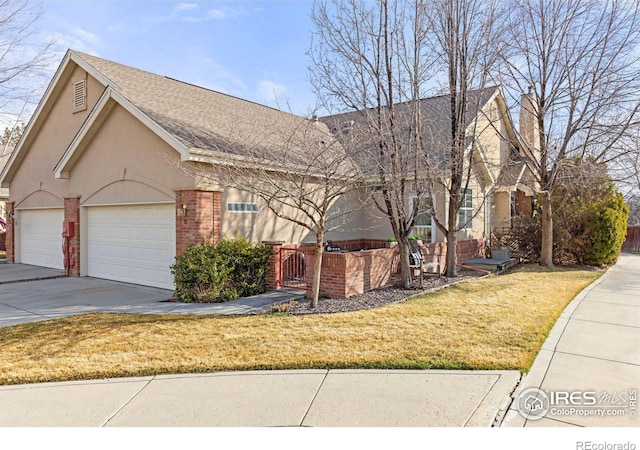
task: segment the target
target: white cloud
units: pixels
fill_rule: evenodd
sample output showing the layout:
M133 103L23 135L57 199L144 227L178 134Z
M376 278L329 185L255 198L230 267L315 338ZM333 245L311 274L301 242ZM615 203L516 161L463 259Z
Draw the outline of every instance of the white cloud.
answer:
M76 26L71 28L71 33L80 40L89 44L94 45L101 45L101 39L94 34L88 31Z
M257 97L261 99L261 101L274 106L285 107L282 103L286 102L287 89L285 85L279 84L269 80L262 80L258 82L257 89Z
M54 42L54 52L63 54L68 48L75 50L98 56L98 50L102 45L102 39L97 35L77 26L61 21L58 26L62 30L51 34L45 40ZM62 59L62 54L58 60Z
M242 78L230 70L224 67L217 62L208 58L203 58L197 66L199 74L206 74L206 79L202 78L193 81L194 84L213 90L235 96L245 98L248 90L246 84Z
M174 11L181 11L190 10L194 9L198 7L198 4L196 3L179 3L174 9Z
M182 20L192 22L202 22L212 20L219 20L239 17L247 14L246 8L239 6L234 8L228 7L216 8L208 10L204 15L200 16L188 16L182 17Z
M150 28L147 26L143 26L139 25L133 26L129 25L119 22L120 23L115 23L108 26L107 29L110 33L138 33L147 31Z
M59 32L55 32L50 36L53 40L60 53L64 53L67 49L71 49L98 56L98 52L96 51L94 47L81 38L72 34L64 34ZM61 56L58 60L62 60Z

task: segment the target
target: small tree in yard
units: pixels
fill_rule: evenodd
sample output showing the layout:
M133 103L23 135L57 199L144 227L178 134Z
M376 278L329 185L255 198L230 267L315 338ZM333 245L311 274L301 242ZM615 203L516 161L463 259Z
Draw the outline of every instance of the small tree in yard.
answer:
M202 159L206 164L179 164L185 171L205 184L234 188L259 198L273 214L309 231L314 238L315 255L310 307L315 308L318 304L325 233L340 225L339 218L353 211L341 211L334 207L336 200L359 186L360 174L351 159L323 124L315 120L308 120L282 112L273 122L264 117L238 116L236 123L240 125L230 130L224 139L217 136L197 137L202 147Z

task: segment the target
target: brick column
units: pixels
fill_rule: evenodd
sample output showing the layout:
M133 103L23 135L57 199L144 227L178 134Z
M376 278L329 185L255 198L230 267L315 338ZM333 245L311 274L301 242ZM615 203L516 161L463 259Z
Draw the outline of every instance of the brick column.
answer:
M80 196L73 196L64 199L64 222L74 222L74 236L69 239L70 262L71 266L70 273L71 276L80 277L80 211L79 206L80 200Z
M193 189L176 191L176 254L180 255L186 250L187 246L192 244L197 245L210 241L214 243L220 241L221 229L221 193L218 191L210 191Z
M281 269L282 271L281 262L281 253L280 251L285 241L263 241L263 244L271 246L273 253L266 276L266 284L268 290L275 290L281 288Z
M15 228L14 215L14 202L7 202L5 206L6 214L6 219L7 227L5 239L6 253L6 263L15 263L15 233L14 226Z

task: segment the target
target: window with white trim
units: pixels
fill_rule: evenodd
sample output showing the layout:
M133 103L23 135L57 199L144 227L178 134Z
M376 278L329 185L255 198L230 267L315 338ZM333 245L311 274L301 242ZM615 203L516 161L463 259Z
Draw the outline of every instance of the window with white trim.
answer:
M227 202L227 212L238 213L259 213L259 206L257 203L241 202Z
M86 100L86 80L81 80L73 83L73 112L80 111L86 109L87 105Z
M433 240L433 223L432 216L428 207L425 199L420 199L413 195L410 199L410 208L413 209L415 202L419 201L418 207L414 223L414 227L411 233L412 236L416 236L424 242L422 243L431 243Z
M473 207L473 200L472 189L467 188L465 193L464 189L461 190L461 195L464 196L459 212L458 221L458 229L472 229Z

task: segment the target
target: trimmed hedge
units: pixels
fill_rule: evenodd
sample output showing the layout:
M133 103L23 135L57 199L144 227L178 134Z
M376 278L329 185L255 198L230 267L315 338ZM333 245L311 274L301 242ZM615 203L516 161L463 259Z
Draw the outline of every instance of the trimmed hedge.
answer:
M176 257L176 263L170 267L174 277L176 288L174 294L178 301L187 302L224 302L265 292L266 288L266 276L272 254L272 247L262 244L253 244L242 238L220 240L217 244L205 243L201 245L190 245L183 254Z

